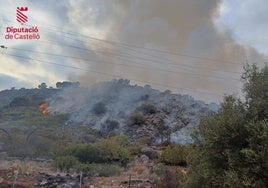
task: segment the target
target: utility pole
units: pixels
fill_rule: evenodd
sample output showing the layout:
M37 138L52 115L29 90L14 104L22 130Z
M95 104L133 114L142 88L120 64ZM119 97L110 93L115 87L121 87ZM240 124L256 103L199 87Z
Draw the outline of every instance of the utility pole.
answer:
M80 175L80 188L82 188L82 178L83 174L81 170Z

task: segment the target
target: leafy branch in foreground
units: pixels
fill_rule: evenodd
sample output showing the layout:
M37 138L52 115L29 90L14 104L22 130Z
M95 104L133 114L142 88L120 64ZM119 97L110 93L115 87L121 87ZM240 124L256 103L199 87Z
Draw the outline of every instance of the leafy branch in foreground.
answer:
M203 119L195 135L197 147L195 155L192 162L187 181L185 185L187 187L268 187L268 121L268 66L260 70L254 65L245 68L245 72L242 77L244 81L244 85L245 101L243 102L235 97L227 95L221 105L221 109L214 116Z

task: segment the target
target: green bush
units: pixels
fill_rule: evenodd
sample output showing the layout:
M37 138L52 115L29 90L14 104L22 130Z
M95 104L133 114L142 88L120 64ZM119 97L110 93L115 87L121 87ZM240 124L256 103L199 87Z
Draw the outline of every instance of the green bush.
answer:
M187 160L189 153L190 155L191 150L190 146L186 146L175 144L171 144L173 145L170 145L166 148L165 148L160 157L160 161L168 165L172 165L187 166Z
M75 157L71 156L58 156L60 157L56 157L54 160L54 165L55 167L60 169L61 171L65 170L67 171L71 169L72 168L74 168L78 163L79 165L79 162Z
M72 156L76 158L77 158L78 161L82 163L98 163L105 162L104 160L104 156L102 156L100 149L95 146L96 145L90 144L73 144L75 145L71 145L66 148L57 155L62 156Z
M178 188L182 187L183 184L186 178L186 174L184 173L180 167L168 166L161 164L156 166L154 171L158 176L160 179L154 184L153 188Z
M74 144L67 147L57 153L57 157L64 156L72 156L76 158L79 162L84 163L107 163L118 162L124 165L129 161L130 157L129 141L127 136L123 136L119 135L121 136L116 136L105 139L103 139L93 144Z
M130 158L129 139L128 137L123 135L118 135L120 136L115 136L110 138L99 140L101 141L97 142L95 146L98 148L101 154L101 156L103 156L105 162L111 163L112 162L119 162L123 165L124 165L128 162Z

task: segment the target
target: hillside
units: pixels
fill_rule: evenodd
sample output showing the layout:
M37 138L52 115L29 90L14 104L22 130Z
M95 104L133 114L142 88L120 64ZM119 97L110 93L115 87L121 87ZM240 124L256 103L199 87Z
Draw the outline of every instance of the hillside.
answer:
M2 160L9 159L3 165L0 170L4 177L6 172L14 168L20 171L21 175L19 181L24 182L30 172L34 178L28 181L37 183L39 178L44 176L51 180L55 175L56 167L62 171L66 171L71 167L86 173L85 177L99 177L99 179L93 179L94 184L99 185L95 182L110 182L111 178L106 179L101 177L121 174L115 182L122 183L122 177L126 183L130 173L135 178L146 178L134 180L143 185L151 184L164 174L164 168L159 164L160 154L166 149L160 144L173 142L182 144L191 143L190 131L199 124L200 118L208 115L217 111L218 105L195 100L191 97L186 95L173 94L169 91L162 92L153 89L149 86L143 86L131 85L128 80L112 80L114 81L100 83L88 88L79 86L79 83L63 82L58 82L55 88L47 88L45 84L41 84L37 89L11 89L0 92L0 151ZM186 156L178 160L169 159L169 154L165 157L161 157L164 163L185 165ZM54 162L47 162L47 169L35 159L49 160L53 158ZM182 155L183 148L171 147L171 151ZM10 176L4 184L12 184ZM110 171L104 170L108 162ZM46 175L40 175L36 172L49 173ZM60 179L66 183L66 176ZM28 163L36 165L30 168ZM77 181L71 177L70 181ZM15 157L13 162L11 157ZM126 171L126 165L129 166Z
M191 97L186 95L173 94L169 91L162 92L153 89L149 86L142 87L130 85L128 80L114 80L110 82L101 83L88 88L73 86L60 87L56 89L51 88L10 90L0 91L0 97L2 112L8 106L10 108L22 107L37 108L39 103L46 101L53 114L57 115L61 114L66 115L67 113L69 117L65 124L70 126L77 125L85 125L101 131L105 134L111 131L127 134L133 138L144 136L149 136L156 140L164 136L170 136L171 141L182 143L188 143L191 141L188 135L188 129L196 126L199 122L200 117L207 115L212 112L217 110L218 106L215 104L205 104L204 102L195 100ZM171 135L160 135L164 132ZM143 135L139 135L142 131Z
M87 126L99 130L105 134L112 131L129 135L133 139L140 137L146 136L156 141L161 137L166 139L170 138L171 141L179 143L191 143L188 130L199 124L200 117L209 115L211 113L217 111L218 107L215 103L207 104L201 101L198 101L187 95L173 94L169 91L161 92L153 89L148 85L143 87L135 85L130 85L128 80L124 80L120 79L102 83L93 86L89 88L75 87L68 88L63 90L53 97L48 100L49 108L56 114L71 114L67 125L73 125L78 124Z

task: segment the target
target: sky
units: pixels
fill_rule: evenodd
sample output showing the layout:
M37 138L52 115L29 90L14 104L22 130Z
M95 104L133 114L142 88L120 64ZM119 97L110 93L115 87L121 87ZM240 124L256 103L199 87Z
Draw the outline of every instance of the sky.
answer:
M12 0L8 1L0 0L0 45L8 48L0 48L0 90L14 88L34 88L44 81L49 86L55 87L57 81L78 81L83 85L91 85L98 82L119 78L130 79L132 84L145 85L150 85L154 88L162 90L168 89L175 93L190 94L196 98L210 102L219 102L225 94L239 94L242 87L240 76L245 63L255 63L262 67L267 62L268 46L268 18L266 14L268 10L268 2L264 0L163 0L65 0L58 1L50 0ZM7 28L37 28L40 39L7 39ZM16 20L16 7L28 7L28 11L24 12L29 20L23 24Z

